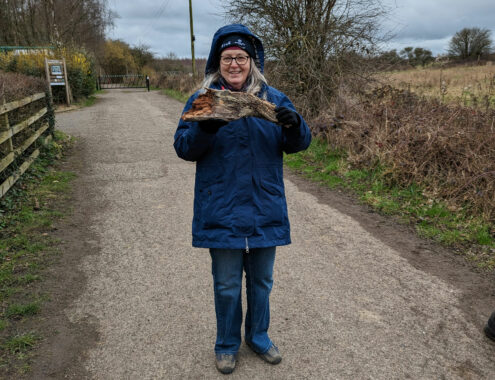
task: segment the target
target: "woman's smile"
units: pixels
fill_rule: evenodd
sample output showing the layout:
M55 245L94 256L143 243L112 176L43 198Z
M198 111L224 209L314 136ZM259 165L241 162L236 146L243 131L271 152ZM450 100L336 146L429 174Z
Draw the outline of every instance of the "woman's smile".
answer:
M236 90L240 90L246 81L250 71L250 58L246 63L242 65L238 64L236 59L232 59L232 60L229 64L225 64L221 62L220 67L220 72L225 81ZM222 54L222 57L232 57L230 58L245 57L247 52L241 49L230 49Z

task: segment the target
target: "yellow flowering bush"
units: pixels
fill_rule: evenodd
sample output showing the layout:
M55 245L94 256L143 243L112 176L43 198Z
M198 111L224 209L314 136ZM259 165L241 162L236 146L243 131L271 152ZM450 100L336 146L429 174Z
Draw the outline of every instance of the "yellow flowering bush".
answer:
M62 47L55 50L41 51L43 50L35 50L23 52L17 52L13 51L5 52L0 52L0 70L8 72L15 72L38 77L45 78L45 57L49 59L60 59L65 58L67 69L67 73L72 94L75 100L91 95L96 89L96 80L94 66L94 61L90 55L83 51L79 51ZM54 96L56 100L59 90L54 88Z

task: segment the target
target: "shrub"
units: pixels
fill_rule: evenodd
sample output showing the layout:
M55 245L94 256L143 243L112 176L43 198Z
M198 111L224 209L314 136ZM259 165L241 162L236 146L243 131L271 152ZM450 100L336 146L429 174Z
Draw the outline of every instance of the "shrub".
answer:
M150 84L155 87L167 89L172 89L180 92L186 94L191 94L199 88L203 78L194 80L191 74L175 73L166 73L152 73L150 76Z
M314 135L324 136L333 147L346 149L351 164L361 168L374 168L381 167L384 179L391 185L409 186L413 184L420 184L431 198L445 200L453 210L461 206L473 215L481 215L489 222L495 222L495 134L493 128L495 121L495 110L489 109L484 111L460 106L443 104L438 100L428 100L417 96L410 92L386 86L374 90L360 99L342 95L335 106L334 114L322 115L311 123Z
M0 70L0 99L2 95L2 88L5 95L6 102L17 100L36 93L43 92L47 89L46 81L41 79L21 74L8 72L4 72Z
M85 52L66 48L61 48L49 53L48 58L55 59L65 58L67 67L67 74L72 94L75 100L88 96L95 92L96 88L96 80L94 66L94 60L91 55ZM0 69L9 72L14 72L45 79L45 61L46 53L39 51L34 51L23 54L17 54L12 51L5 53L0 53ZM61 89L54 89L54 101L61 101L65 95Z

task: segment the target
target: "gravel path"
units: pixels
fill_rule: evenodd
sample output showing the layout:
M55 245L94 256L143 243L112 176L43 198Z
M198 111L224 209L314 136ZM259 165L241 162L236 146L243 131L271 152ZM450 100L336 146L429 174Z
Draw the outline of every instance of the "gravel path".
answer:
M107 90L92 107L57 115L58 128L78 138L77 144L84 147L78 157L79 163L75 209L90 208L87 224L92 236L84 242L85 252L79 266L87 280L78 297L63 311L73 325L90 322L98 337L80 356L87 377L97 379L207 379L224 378L214 367L215 318L209 253L204 249L192 249L191 242L194 164L179 160L173 148L173 136L183 105L155 92ZM285 181L294 244L278 249L275 267L275 282L271 300L272 318L270 333L285 358L278 367L265 364L242 344L237 368L231 379L495 379L495 346L484 338L481 329L495 300L492 295L480 301L488 306L466 310L466 289L414 264L401 250L411 250L394 244L392 225L388 227L389 243L370 231L362 221L323 201L291 174ZM458 264L458 271L475 283L477 275ZM418 240L410 235L409 242ZM76 378L65 372L64 377Z

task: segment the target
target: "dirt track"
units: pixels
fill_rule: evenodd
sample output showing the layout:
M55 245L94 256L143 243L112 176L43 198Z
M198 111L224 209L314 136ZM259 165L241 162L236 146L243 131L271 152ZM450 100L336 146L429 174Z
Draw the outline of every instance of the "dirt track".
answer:
M183 104L152 92L111 90L100 96L97 104L89 108L57 115L58 128L78 138L67 167L77 172L72 217L59 226L58 234L64 239L64 256L50 285L57 295L47 306L50 334L41 347L32 374L33 378L155 379L224 378L214 368L215 323L210 261L207 250L191 248L191 231L194 165L178 159L173 148L173 136ZM271 300L272 316L270 334L285 357L278 367L265 364L242 344L237 368L231 378L248 379L495 379L495 346L484 337L481 330L495 303L493 278L473 271L459 259L439 247L416 238L408 229L368 211L345 197L286 173L286 185L293 244L278 249L275 270L275 282Z

